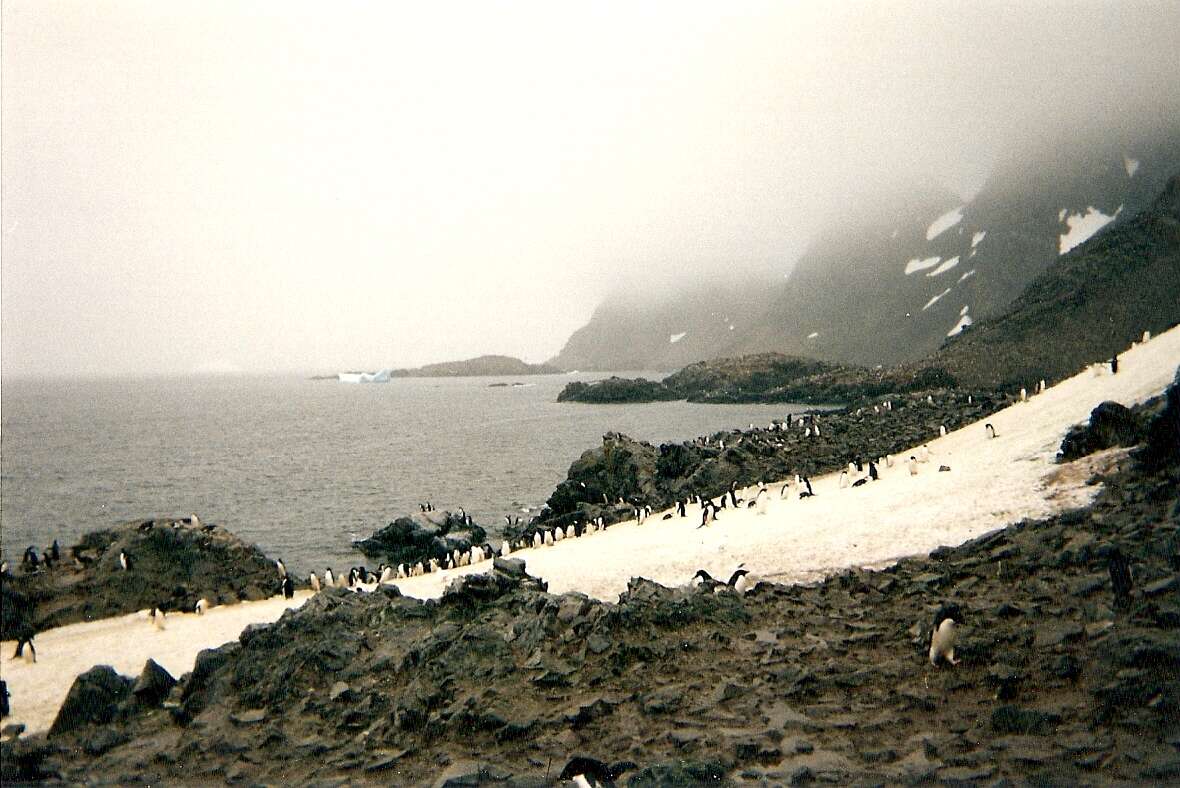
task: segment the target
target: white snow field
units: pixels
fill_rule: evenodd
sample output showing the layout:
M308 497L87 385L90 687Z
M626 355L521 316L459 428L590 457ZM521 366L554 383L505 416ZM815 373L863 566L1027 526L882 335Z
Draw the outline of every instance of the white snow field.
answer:
M1094 367L989 417L998 437L987 440L983 423L975 423L944 436L930 435L930 459L911 477L904 461L912 452L898 454L892 467L880 467L881 480L856 488L838 488L838 473L813 479L815 498L779 500L780 481L767 483L773 497L765 515L748 508L722 510L719 521L699 529L699 507L689 507L687 518L661 519L665 512L656 512L644 524L620 523L602 532L512 554L525 560L529 573L547 580L552 593L576 591L613 603L632 577L642 576L670 586L686 584L700 568L723 580L741 563L758 577L781 582L811 582L848 567L883 567L901 558L960 543L1015 522L1085 505L1099 490L1085 483L1095 469L1123 460L1126 450L1110 450L1068 465L1057 465L1054 457L1065 432L1105 399L1132 405L1164 391L1180 363L1180 327L1123 352L1117 376L1106 365ZM234 639L247 624L270 622L308 598L303 592L290 601L279 598L210 609L206 616L172 615L164 631L158 631L140 614L53 629L37 635L38 663L8 660L16 644L3 643L3 673L12 694L13 722L25 723L31 733L48 728L75 675L97 664L108 664L126 675L137 676L149 656L178 677L192 668L197 652ZM418 598L436 598L457 575L489 571L490 561L478 565L395 582L404 594Z
M960 206L935 219L926 231L926 237L927 241L932 240L950 228L958 224L963 218L963 209L967 206Z
M1092 206L1088 206L1086 214L1069 214L1063 218L1070 230L1059 237L1059 255L1063 255L1075 247L1087 240L1113 220L1121 213L1123 207L1121 204L1112 215L1107 215Z

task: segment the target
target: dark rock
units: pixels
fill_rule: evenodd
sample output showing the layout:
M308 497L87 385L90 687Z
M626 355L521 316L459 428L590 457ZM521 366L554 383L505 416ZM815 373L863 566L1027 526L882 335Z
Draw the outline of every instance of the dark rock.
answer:
M1047 623L1038 627L1033 644L1036 649L1046 648L1077 640L1084 636L1084 626L1074 623L1052 624Z
M97 730L82 741L82 749L89 755L93 757L100 756L109 751L130 741L130 733L125 730L108 727L104 727Z
M994 710L991 719L991 726L994 731L1003 734L1015 734L1045 736L1053 732L1053 728L1061 719L1060 715L1050 712L1022 708L1012 705L1003 705Z
M628 788L655 788L663 786L676 786L721 784L725 782L728 771L722 763L714 761L680 761L672 763L662 763L648 766L636 772L627 781Z
M55 737L86 726L106 724L114 721L120 706L130 694L133 681L118 674L110 666L96 666L75 679L49 731L49 737Z
M267 717L267 713L266 709L257 708L259 709L251 709L230 714L229 719L234 723L240 725L253 725L264 721Z
M493 567L497 571L503 572L511 576L522 577L526 576L526 565L524 560L519 558L514 558L496 557L493 561Z
M1063 440L1058 456L1059 461L1071 461L1095 452L1116 446L1131 446L1138 443L1143 432L1138 420L1132 411L1121 404L1107 401L1100 404L1092 411L1088 425L1072 427Z
M1151 583L1143 587L1143 593L1147 598L1168 594L1175 594L1180 592L1180 575L1173 575L1173 576Z
M137 702L143 707L156 707L160 705L176 685L177 681L162 667L153 660L148 658L140 675L133 686L131 691Z

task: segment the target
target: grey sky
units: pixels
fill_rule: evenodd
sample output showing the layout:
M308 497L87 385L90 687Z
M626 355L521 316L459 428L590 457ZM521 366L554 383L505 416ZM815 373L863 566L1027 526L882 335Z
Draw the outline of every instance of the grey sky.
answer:
M963 194L979 186L1001 145L1015 133L1079 124L1132 124L1179 110L1180 3L752 3L486 3L18 2L3 2L2 371L6 375L366 368L410 365L500 351L538 361L554 354L606 294L619 287L645 288L737 271L786 272L819 220L881 184L930 175Z

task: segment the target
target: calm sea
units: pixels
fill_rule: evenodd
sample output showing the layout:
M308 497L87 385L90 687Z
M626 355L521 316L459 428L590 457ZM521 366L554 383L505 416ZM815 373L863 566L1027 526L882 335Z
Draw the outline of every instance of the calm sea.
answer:
M683 402L608 406L555 403L556 395L569 380L601 378L596 374L524 377L525 386L489 387L512 378L401 379L387 384L360 385L286 377L207 377L98 380L5 380L1 389L2 425L0 441L0 530L5 558L18 558L27 545L72 544L82 533L140 517L200 515L204 521L219 523L300 571L364 562L349 544L429 500L439 509L464 508L495 534L505 514L527 516L541 506L576 458L612 429L653 443L684 440L721 429L766 423L798 408L781 405L696 405Z

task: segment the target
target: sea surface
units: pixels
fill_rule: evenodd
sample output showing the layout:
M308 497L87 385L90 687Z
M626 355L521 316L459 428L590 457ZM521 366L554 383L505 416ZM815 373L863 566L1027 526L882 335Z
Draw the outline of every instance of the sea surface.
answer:
M17 560L27 545L72 544L85 532L137 519L198 514L203 521L219 523L301 572L365 562L350 544L429 500L439 510L464 508L492 534L498 534L505 514L527 519L540 508L581 452L600 444L603 433L614 430L654 443L685 440L724 429L761 425L805 407L786 405L703 405L680 402L606 406L555 402L567 382L605 377L598 373L510 378L397 379L387 384L351 384L294 377L204 377L85 380L6 379L0 389L0 545L6 558ZM493 388L490 383L526 383Z

